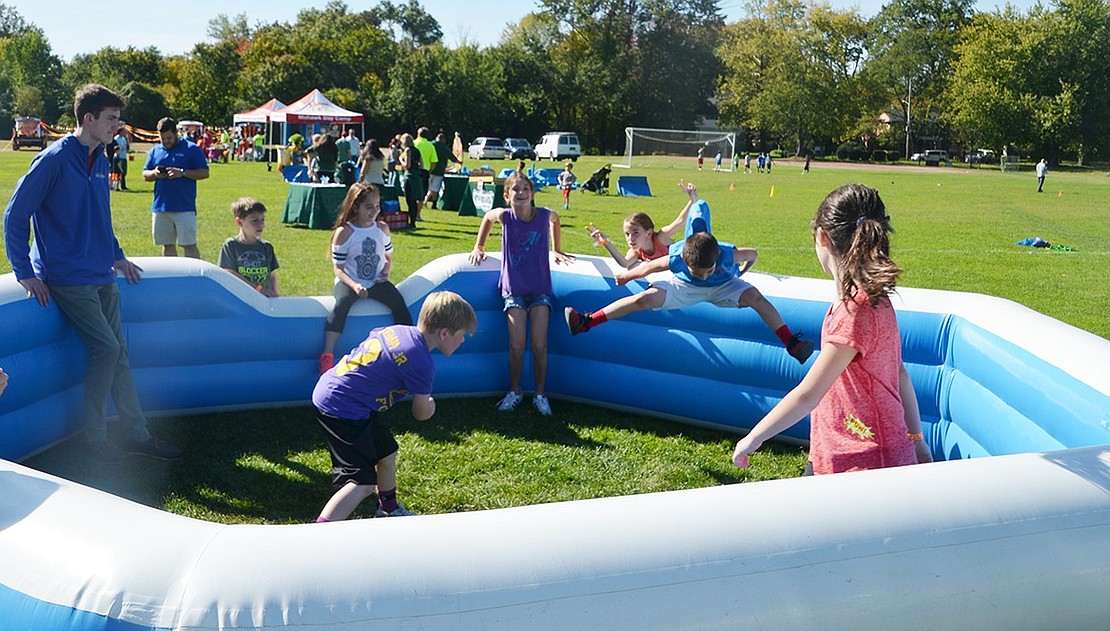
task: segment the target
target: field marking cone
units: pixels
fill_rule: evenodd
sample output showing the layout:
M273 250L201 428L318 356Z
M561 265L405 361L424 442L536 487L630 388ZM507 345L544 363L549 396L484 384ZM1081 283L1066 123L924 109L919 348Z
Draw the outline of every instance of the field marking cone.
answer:
M1058 192L1058 198L1062 198L1063 196L1063 192L1062 190Z
M776 196L776 189L774 185L772 185L770 190L770 194L769 197L773 198L774 197Z
M735 183L730 183L729 191L735 191Z

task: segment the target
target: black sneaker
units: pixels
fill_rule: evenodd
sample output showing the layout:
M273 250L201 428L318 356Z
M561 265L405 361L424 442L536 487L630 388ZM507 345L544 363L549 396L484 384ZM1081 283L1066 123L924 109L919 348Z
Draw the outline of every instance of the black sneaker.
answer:
M128 453L144 455L167 460L179 458L182 454L182 450L174 445L165 442L152 436L145 441L130 440L124 444L124 448Z
M571 336L586 332L590 329L590 321L588 313L584 314L578 312L572 307L566 307L564 311L564 315Z
M97 460L108 462L116 462L124 460L128 457L127 453L110 440L106 439L87 443L90 456Z
M802 339L800 334L794 334L790 339L787 345L788 354L795 358L800 364L804 364L813 353L815 349L814 343L810 341Z

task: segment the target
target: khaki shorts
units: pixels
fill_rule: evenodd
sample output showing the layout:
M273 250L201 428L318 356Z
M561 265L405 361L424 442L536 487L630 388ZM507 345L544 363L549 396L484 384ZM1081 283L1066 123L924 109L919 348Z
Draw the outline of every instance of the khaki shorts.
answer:
M192 246L197 244L197 215L193 212L153 212L152 217L152 232L155 246L169 245Z

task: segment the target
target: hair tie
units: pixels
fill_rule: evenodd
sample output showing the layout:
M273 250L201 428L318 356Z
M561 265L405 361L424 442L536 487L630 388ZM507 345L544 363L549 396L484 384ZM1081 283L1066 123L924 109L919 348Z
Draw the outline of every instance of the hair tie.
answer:
M856 223L856 227L858 228L867 217L865 216L867 215L861 215L857 218Z

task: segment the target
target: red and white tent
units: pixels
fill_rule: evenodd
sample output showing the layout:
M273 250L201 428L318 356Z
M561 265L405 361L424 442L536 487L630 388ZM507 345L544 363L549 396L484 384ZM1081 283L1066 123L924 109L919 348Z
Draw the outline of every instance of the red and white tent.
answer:
M342 108L331 102L319 89L314 89L309 93L290 105L271 113L270 122L295 124L314 123L361 123L365 120L363 114Z
M261 106L245 112L237 113L233 116L233 123L237 125L243 123L268 123L272 112L285 108L287 106L276 98L272 98Z

